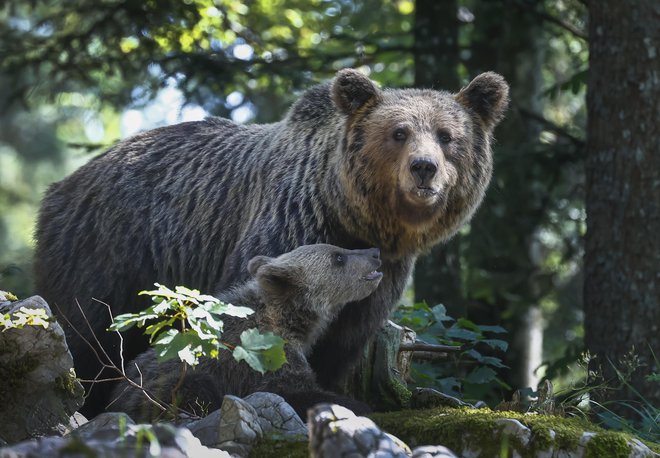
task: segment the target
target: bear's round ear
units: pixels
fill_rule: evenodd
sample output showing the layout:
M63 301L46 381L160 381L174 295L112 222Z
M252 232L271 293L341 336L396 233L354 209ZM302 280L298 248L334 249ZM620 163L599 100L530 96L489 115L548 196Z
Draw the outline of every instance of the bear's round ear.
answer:
M332 83L331 90L333 100L337 107L346 114L350 115L354 113L368 101L375 97L380 97L380 91L370 79L358 71L353 69L343 69L337 73Z
M248 263L247 269L251 276L255 276L258 269L269 262L274 259L267 256L254 256Z
M502 76L493 72L487 72L479 75L475 78L455 96L457 101L467 108L475 112L483 122L487 129L493 129L501 120L508 106L509 100L509 86Z
M267 262L259 267L255 276L263 295L272 299L276 297L283 299L289 297L297 291L302 274L298 269L292 266L284 265L278 265L277 263Z

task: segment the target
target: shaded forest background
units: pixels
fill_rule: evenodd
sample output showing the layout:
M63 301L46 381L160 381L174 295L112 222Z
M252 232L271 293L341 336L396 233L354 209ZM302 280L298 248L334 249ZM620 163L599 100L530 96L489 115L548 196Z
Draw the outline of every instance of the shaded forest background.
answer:
M382 85L392 87L430 87L455 91L483 70L502 73L511 86L512 104L505 121L496 131L495 173L485 201L474 219L453 240L419 260L406 302L444 303L449 316L506 328L509 348L503 357L507 366L489 388L491 396L504 400L515 389L534 386L545 376L561 387L570 387L587 377L586 367L579 365L586 347L602 356L597 364L617 363L634 347L637 369L635 387L649 406L660 406L660 382L647 379L660 371L652 350L659 357L658 242L647 244L649 262L643 267L641 304L648 329L642 332L607 328L611 347L585 337L584 257L590 170L608 166L588 144L586 90L608 91L607 84L599 84L606 72L590 73L589 46L609 46L605 39L590 32L610 20L623 24L629 15L660 17L650 1L633 1L621 12L613 0L589 6L582 0L419 0L415 1L339 0L161 0L157 1L83 0L76 2L8 1L0 10L0 288L25 296L31 294L32 233L40 199L48 184L61 178L118 140L144 129L217 114L241 122L269 122L278 120L301 91L344 67L357 67ZM626 37L632 28L621 27L619 39L639 43L649 65L640 64L638 76L657 69L649 53L659 47L658 25L643 25L640 37ZM623 323L636 313L623 294L612 304L585 308L609 323ZM647 185L647 224L658 224L659 192L656 185ZM641 169L657 169L658 140L643 155ZM650 109L651 120L644 135L657 130L658 112ZM618 260L608 266L613 275L628 275ZM630 55L623 46L615 57L625 67ZM616 392L613 399L631 399L635 393L627 390ZM595 8L603 24L587 23ZM658 81L644 97L658 97ZM609 250L609 242L598 242L595 251ZM593 336L605 330L594 318ZM645 184L658 179L633 173ZM613 283L605 276L592 275L603 284ZM598 221L599 229L608 227L607 217ZM622 157L636 149L626 145ZM634 113L624 123L635 124ZM627 244L610 249L629 250ZM606 138L599 148L609 149Z

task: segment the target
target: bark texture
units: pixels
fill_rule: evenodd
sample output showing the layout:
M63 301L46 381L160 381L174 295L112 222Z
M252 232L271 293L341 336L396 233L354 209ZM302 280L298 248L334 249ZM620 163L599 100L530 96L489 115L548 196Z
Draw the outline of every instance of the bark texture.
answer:
M631 382L633 387L655 406L660 405L660 383L645 380L646 374L659 371L655 357L660 358L660 60L660 3L656 0L602 0L590 2L590 76L588 94L587 214L588 227L585 250L585 334L587 348L597 357L593 364L602 367L606 378L616 378L610 363L618 363L632 347L644 366L634 373ZM636 397L628 390L605 394L611 399L632 399Z

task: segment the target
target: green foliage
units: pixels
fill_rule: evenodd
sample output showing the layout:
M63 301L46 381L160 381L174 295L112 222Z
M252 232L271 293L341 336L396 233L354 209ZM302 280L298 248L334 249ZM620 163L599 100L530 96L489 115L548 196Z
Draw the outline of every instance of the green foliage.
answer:
M49 318L45 310L40 308L33 309L24 307L21 307L18 311L11 313L0 314L0 330L5 331L9 329L21 329L25 326L41 326L48 329L49 323Z
M114 318L109 330L123 332L135 326L145 329L144 333L148 336L160 362L178 357L181 361L191 366L198 365L200 357L217 358L221 350L233 350L234 358L238 361L244 360L250 367L262 373L268 370L276 370L286 362L284 351L284 340L270 333L261 334L255 329L248 329L241 334L241 343L237 345L221 341L223 326L222 315L238 318L245 318L254 313L252 309L223 302L216 298L182 286L177 286L174 291L162 285L155 283L157 289L140 293L152 297L154 304L141 312L123 314Z
M422 301L410 307L402 306L394 313L394 321L409 327L417 333L418 339L431 344L455 346L461 350L452 356L450 363L436 364L413 362L412 370L416 385L433 387L449 395L462 397L477 398L490 389L491 384L504 385L497 375L496 369L506 368L501 359L493 354L506 351L508 343L504 340L490 336L503 334L507 331L499 326L478 325L465 318L455 319L447 315L445 306L441 304L430 307Z
M650 441L660 444L660 405L656 405L635 389L631 383L631 375L640 368L640 363L633 349L618 365L609 361L616 375L616 381L604 381L599 385L592 386L594 390L618 390L622 387L626 387L635 397L630 400L618 400L599 402L590 399L591 408L604 426L613 429L628 432ZM646 375L647 381L654 382L660 387L660 373L657 372L660 364L653 350L650 348L656 370ZM625 416L620 413L625 412Z
M145 2L99 2L92 0L38 4L10 0L0 32L0 40L7 45L0 48L0 71L15 76L22 74L42 77L37 92L50 96L58 92L89 92L115 105L124 105L132 101L142 103L153 98L166 80L170 80L185 94L186 100L197 103L212 113L226 114L229 107L224 97L236 90L246 96L242 104L252 104L268 109L266 101L281 109L282 99L289 100L294 90L311 81L331 75L338 67L366 65L376 61L375 70L388 80L400 80L403 76L412 82L412 47L413 3L364 0L349 2L338 0L259 0L248 2L233 0L205 0ZM17 77L12 80L13 95L22 98L35 95L29 81Z

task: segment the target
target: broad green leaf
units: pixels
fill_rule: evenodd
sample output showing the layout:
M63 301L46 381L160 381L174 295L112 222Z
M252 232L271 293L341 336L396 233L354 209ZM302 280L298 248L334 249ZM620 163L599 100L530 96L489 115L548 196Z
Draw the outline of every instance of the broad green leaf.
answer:
M146 311L139 313L135 314L131 313L118 315L119 316L114 317L113 322L109 327L108 330L113 331L124 331L129 329L136 325L143 326L146 320L151 319L158 318L158 315L149 313Z
M201 352L201 347L199 346L195 347L194 348L192 344L188 344L180 350L177 353L180 360L186 363L191 366L195 366L198 362L198 356Z
M228 303L220 302L215 303L206 303L202 306L211 313L219 315L223 314L240 318L244 318L254 313L254 310L248 307L238 306Z
M500 326L494 325L480 325L479 328L482 332L503 333L507 333L506 329Z
M466 354L473 358L477 361L485 365L489 365L495 367L502 368L506 368L507 366L503 364L500 358L488 356L485 356L473 349L466 352Z
M150 343L152 342L159 332L160 332L165 328L170 326L174 323L175 319L173 318L169 318L171 319L159 321L148 326L145 330L145 334L150 336Z
M453 321L455 320L451 317L447 315L446 307L442 304L438 304L432 308L432 313L435 320L439 322L449 321Z
M185 347L188 343L185 338L181 337L182 335L177 329L169 329L161 334L160 337L155 340L152 345L155 350L159 363L173 358L178 355L178 352Z
M247 349L254 350L258 350L267 349L273 346L279 345L283 345L283 339L275 335L271 332L267 332L262 335L255 327L244 331L240 334L241 345Z
M466 378L467 383L482 384L488 383L496 378L496 374L494 370L490 368L486 367L478 367L473 370Z
M473 341L477 339L478 335L477 333L464 329L453 327L447 330L447 337L458 339L468 340L469 341Z
M286 357L284 351L284 340L270 332L261 335L256 329L248 329L241 334L241 344L234 349L233 356L237 362L243 360L253 369L263 374L268 370L275 370L280 368L286 361Z
M481 331L480 327L470 320L469 320L465 318L459 318L456 323L457 326L463 329L465 329L473 331L477 333L480 333Z
M189 316L187 320L190 326L197 334L202 340L213 340L217 339L220 335L215 328L211 327L207 321L203 319L196 319L195 317Z
M478 342L481 344L485 344L492 348L501 350L502 351L506 351L508 348L508 342L498 339L485 339Z

